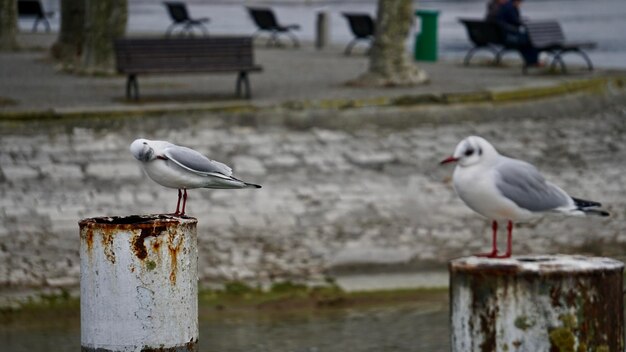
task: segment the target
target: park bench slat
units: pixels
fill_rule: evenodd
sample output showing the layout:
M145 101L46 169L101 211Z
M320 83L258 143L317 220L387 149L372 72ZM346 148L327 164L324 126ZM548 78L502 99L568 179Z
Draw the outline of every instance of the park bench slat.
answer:
M262 67L254 64L253 45L251 37L207 37L203 38L128 38L116 40L114 44L115 48L118 72L128 74L127 95L129 99L134 85L135 91L135 99L138 99L138 87L136 79L136 74L181 73L213 73L238 72L237 93L240 94L242 84L246 90L245 96L250 98L250 91L247 73L262 71Z
M530 45L540 52L547 52L553 55L551 66L559 64L563 72L567 71L562 56L567 53L576 53L583 57L587 64L589 70L593 69L592 62L582 49L592 49L597 45L592 42L571 42L566 40L565 35L559 22L554 20L548 20L544 21L530 21L525 23L524 27L528 34ZM497 22L474 19L464 19L462 18L458 20L465 25L470 40L474 45L467 53L464 60L465 65L469 65L472 56L478 49L486 49L492 51L495 56L495 63L499 63L501 57L506 50L518 50L522 47L506 41L507 30ZM526 62L523 67L524 74L527 68Z

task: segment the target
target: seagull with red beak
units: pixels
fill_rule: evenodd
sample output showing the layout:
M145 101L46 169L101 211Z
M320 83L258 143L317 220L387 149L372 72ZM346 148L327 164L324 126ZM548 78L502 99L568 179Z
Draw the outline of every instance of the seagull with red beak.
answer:
M534 166L526 162L501 155L487 140L477 136L470 136L461 141L457 146L453 155L443 160L440 164L456 163L453 178L454 189L463 202L471 209L492 221L492 252L478 255L493 258L509 258L512 253L512 231L514 222L529 220L547 213L557 213L574 216L596 215L609 217L609 213L599 208L601 203L571 197L559 187L547 181ZM507 222L507 245L505 254L499 254L497 244L498 222Z

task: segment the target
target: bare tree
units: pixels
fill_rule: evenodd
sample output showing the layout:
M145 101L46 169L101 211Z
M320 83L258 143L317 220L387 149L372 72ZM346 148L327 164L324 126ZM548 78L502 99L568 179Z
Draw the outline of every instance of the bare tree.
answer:
M425 72L419 69L412 59L408 55L405 48L405 42L410 30L413 18L412 0L378 0L378 6L375 37L371 51L369 70L358 78L350 82L350 84L368 86L394 86L413 85L426 82L428 78Z
M83 54L81 71L88 73L112 73L114 68L114 59L113 40L124 35L126 28L128 13L128 5L127 0L109 0L105 1L97 0L85 0L85 33Z
M17 49L16 32L17 34L17 2L14 0L0 0L0 51L11 51Z
M61 9L60 30L58 38L56 42L51 49L51 53L54 58L61 61L67 68L75 68L80 62L84 41L85 15L85 0L61 0Z

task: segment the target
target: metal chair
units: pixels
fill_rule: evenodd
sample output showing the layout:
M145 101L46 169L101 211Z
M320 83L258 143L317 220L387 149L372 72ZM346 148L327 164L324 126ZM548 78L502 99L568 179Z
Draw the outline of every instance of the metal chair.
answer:
M292 32L292 30L299 30L300 28L299 24L279 25L273 12L270 8L257 8L247 7L247 9L258 29L253 35L255 39L261 32L265 31L270 32L270 37L266 45L269 46L273 44L277 46L281 44L278 37L281 34L287 34L291 39L295 47L299 47L299 43L297 37Z
M164 2L164 3L173 22L166 30L166 36L170 36L176 26L182 26L181 34L188 34L193 35L193 27L199 27L205 36L208 35L208 31L204 23L209 21L209 18L202 18L194 19L189 16L185 3L176 1L177 2Z
M350 55L351 51L354 46L359 41L368 41L371 43L373 41L375 32L375 24L372 18L369 14L365 13L341 13L348 21L351 30L355 38L349 42L345 50L345 55Z
M36 17L33 25L32 32L36 32L38 27L39 23L43 23L46 32L50 32L50 25L47 17L51 17L54 13L50 11L49 12L45 12L39 0L19 0L17 3L18 15L26 17Z

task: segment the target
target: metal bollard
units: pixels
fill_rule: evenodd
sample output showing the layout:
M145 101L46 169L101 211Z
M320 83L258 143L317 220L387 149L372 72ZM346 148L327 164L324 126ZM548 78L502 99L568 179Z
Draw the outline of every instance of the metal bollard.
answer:
M329 37L329 17L328 12L324 11L317 12L316 23L316 47L319 51L328 45Z
M165 215L134 215L123 217L103 217L80 220L81 300L81 351L198 351L197 258L196 218L184 218Z
M623 263L608 258L560 255L542 256L514 257L510 259L492 259L473 257L462 258L451 261L449 265L450 275L451 349L456 352L485 351L624 351L623 308Z

